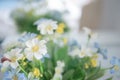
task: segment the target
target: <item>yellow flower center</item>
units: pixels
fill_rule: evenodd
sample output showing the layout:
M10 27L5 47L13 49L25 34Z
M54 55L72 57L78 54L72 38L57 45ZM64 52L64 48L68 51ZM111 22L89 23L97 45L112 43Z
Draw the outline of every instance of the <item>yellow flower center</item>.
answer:
M38 68L34 68L33 75L37 78L40 76L42 76Z
M37 52L39 50L39 46L37 45L36 45L32 47L32 52Z
M89 66L86 62L85 64L85 68L88 69L89 67Z
M13 76L13 80L18 80L18 78L15 74L15 76Z
M52 30L52 26L48 25L46 28L46 30L51 31Z
M85 54L84 50L82 51L81 51L80 55L83 56L85 56Z
M56 31L57 33L62 34L64 31L64 29L60 27L58 27Z
M115 65L114 68L117 72L119 70L119 66Z
M58 26L62 28L65 28L65 24L64 23L60 23Z
M92 67L96 67L97 65L97 61L95 59L91 59L91 63Z
M60 23L58 26L57 30L55 31L60 34L64 33L64 27L65 27L64 23Z
M17 57L15 56L14 55L11 59L11 62L16 62Z

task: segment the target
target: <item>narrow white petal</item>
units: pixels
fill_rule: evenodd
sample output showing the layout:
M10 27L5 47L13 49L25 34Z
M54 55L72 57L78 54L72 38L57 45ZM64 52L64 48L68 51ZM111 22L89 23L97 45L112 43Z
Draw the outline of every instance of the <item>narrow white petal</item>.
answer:
M43 58L43 55L39 53L35 53L34 56L38 61L40 59Z
M17 61L13 63L11 62L10 64L12 68L16 69L19 65Z
M31 41L30 40L25 43L27 47L31 48L33 45Z
M27 59L31 61L33 60L33 53L27 53L25 54Z

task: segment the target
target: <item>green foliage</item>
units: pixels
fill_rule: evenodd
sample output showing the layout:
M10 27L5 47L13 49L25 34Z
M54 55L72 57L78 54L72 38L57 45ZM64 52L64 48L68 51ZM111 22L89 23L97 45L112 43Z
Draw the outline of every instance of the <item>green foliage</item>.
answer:
M56 11L50 11L47 13L43 15L38 15L37 17L34 13L34 10L31 10L27 12L23 11L25 10L19 9L14 10L11 14L11 16L15 22L18 27L18 31L21 32L27 31L28 32L39 33L39 31L37 31L37 27L38 26L34 25L34 22L38 20L39 19L43 18L52 19L58 22L59 23L64 22L66 26L65 27L64 31L67 32L69 30L67 25L62 18L62 14Z
M62 75L63 75L63 80L96 80L100 78L104 75L105 71L105 69L102 69L100 66L96 67L89 67L87 70L84 65L87 61L89 64L90 60L90 57L86 57L82 58L81 59L76 57L77 58L73 58L71 57L67 54L68 52L68 46L66 45L62 47L60 47L60 46L56 44L51 41L50 42L49 41L47 45L48 49L48 53L50 54L50 58L46 58L44 63L46 63L42 65L44 65L44 75L46 79L44 80L50 80L53 76L55 72L56 63L59 59L60 60L65 62L65 66L64 71Z

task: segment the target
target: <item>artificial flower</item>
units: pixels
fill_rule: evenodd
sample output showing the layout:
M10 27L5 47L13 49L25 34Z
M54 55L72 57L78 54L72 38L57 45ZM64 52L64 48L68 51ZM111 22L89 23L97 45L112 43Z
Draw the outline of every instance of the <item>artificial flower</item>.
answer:
M80 58L84 58L86 56L92 56L92 53L90 49L82 46L80 50L80 48L76 48L72 50L69 54L70 56L74 57L78 56Z
M62 80L62 75L63 69L65 65L64 62L58 61L57 60L57 65L55 69L55 73L52 79L50 80Z
M31 32L27 33L25 32L18 40L22 42L25 42L38 36L36 35L38 34L30 33Z
M47 53L47 49L45 43L46 45L46 41L44 40L39 40L36 38L31 40L30 40L25 43L26 45L25 51L25 55L28 60L33 60L35 58L38 60L43 58L46 53Z
M96 50L98 54L101 54L105 60L106 58L107 60L107 53L108 53L107 49L101 48L99 44L95 42L94 45L94 47L98 50Z
M18 41L19 35L15 36L10 36L5 39L2 43L1 46L4 50L4 51L8 51L12 49L13 48L18 47L16 48L20 47L19 48L23 46L21 43L21 42Z
M12 68L17 68L19 66L18 61L19 60L23 57L23 54L21 54L21 49L17 48L16 49L12 49L12 50L4 54L4 57L8 59L7 61L8 64L6 64L6 62L6 61L3 62L3 66L5 64L7 65L6 66L9 64Z
M58 26L56 21L54 21L50 19L42 19L35 22L36 26L37 24L37 29L41 31L39 32L44 35L47 34L53 34L54 32L54 30L56 30Z
M116 58L117 57L112 57L112 60L111 58L110 63L113 67L110 71L112 74L118 71L120 71L120 59Z
M24 74L25 73L17 73L19 72L16 73L13 69L12 71L8 71L4 73L4 75L3 80L28 80Z

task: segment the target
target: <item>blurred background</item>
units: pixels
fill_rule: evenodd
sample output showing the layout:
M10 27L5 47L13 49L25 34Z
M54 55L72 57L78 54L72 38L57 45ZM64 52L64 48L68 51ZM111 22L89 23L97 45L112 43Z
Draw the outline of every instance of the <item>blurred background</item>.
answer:
M4 45L10 42L10 41L14 41L19 35L19 34L24 32L26 31L38 33L36 29L36 26L32 24L40 18L48 18L59 21L58 22L63 22L67 25L66 26L65 30L66 32L70 30L73 32L77 32L79 35L79 31L83 28L81 27L88 27L99 34L99 37L97 41L104 47L108 49L108 52L110 57L114 55L120 58L120 0L0 0L0 53L2 53L2 48L7 46ZM102 66L106 66L109 65L108 63L104 61L104 62L102 63L107 64ZM109 73L108 76L110 75Z

